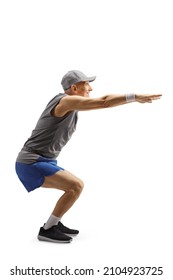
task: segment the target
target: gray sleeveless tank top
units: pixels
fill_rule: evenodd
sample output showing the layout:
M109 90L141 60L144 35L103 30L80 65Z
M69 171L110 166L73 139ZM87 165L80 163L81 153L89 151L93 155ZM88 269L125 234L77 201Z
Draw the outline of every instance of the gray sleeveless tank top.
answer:
M69 113L62 117L56 117L52 116L51 111L60 101L66 94L62 93L55 96L47 105L45 109L41 115L36 125L36 126L28 140L25 143L21 151L20 151L16 160L18 162L29 164L35 163L40 156L49 158L56 159L62 149L66 144L71 137L76 128L77 121L78 117L78 111L73 111Z

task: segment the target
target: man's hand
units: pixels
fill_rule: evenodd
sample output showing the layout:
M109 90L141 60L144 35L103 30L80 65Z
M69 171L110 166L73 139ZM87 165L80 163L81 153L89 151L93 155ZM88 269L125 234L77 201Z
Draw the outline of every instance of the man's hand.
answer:
M140 103L152 103L153 100L156 100L161 98L162 94L136 94L135 97L135 101L139 102Z

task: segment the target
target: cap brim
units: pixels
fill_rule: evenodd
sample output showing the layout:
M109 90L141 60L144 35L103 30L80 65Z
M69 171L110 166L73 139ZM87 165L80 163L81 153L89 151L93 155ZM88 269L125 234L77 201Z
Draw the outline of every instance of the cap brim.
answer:
M91 76L93 77L88 77L86 81L91 82L93 82L96 78L96 76Z

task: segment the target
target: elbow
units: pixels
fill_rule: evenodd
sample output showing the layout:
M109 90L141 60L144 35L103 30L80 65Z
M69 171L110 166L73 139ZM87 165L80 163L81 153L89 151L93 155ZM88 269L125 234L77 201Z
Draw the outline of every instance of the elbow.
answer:
M105 96L101 98L103 99L102 100L101 104L102 108L107 108L111 107L110 101L108 97L109 96Z

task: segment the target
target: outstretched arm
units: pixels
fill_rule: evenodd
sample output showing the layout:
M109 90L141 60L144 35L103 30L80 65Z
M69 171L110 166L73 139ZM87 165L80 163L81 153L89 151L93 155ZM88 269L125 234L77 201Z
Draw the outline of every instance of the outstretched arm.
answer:
M97 98L84 97L76 95L69 95L62 98L59 104L55 107L54 112L53 111L54 116L62 116L66 114L71 111L81 111L99 109L113 107L133 102L146 103L150 103L154 100L160 99L162 95L160 94L145 94L125 95L118 94L116 95L108 95Z

